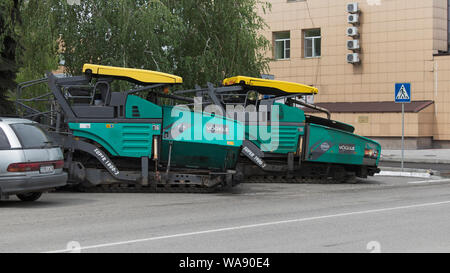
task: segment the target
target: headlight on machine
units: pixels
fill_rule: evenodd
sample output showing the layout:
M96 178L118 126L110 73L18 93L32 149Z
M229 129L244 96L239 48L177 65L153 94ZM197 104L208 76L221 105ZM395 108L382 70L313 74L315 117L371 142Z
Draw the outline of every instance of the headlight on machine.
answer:
M377 159L379 154L378 150L376 149L365 149L365 152L364 157Z

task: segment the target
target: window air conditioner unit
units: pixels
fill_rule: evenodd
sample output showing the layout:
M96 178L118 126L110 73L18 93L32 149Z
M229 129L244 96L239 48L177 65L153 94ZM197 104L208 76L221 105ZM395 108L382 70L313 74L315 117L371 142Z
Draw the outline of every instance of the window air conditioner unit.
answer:
M360 41L358 40L351 40L347 41L347 48L350 50L359 50L360 48Z
M358 24L360 23L359 19L359 15L357 14L349 14L348 17L348 23L351 24Z
M359 35L359 31L357 27L351 27L347 28L347 35L351 37L355 37Z
M361 62L360 57L358 53L349 53L351 54L347 54L347 62L352 64L356 64Z
M354 13L358 13L360 12L359 8L358 3L350 3L348 4L347 5L347 12L354 14Z

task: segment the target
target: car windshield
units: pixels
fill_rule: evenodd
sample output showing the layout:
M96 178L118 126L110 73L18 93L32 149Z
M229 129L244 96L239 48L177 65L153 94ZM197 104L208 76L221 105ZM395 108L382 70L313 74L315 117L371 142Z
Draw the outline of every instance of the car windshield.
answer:
M11 126L15 132L21 143L23 148L28 149L37 148L41 148L54 146L54 144L44 130L40 128L37 124L12 124Z

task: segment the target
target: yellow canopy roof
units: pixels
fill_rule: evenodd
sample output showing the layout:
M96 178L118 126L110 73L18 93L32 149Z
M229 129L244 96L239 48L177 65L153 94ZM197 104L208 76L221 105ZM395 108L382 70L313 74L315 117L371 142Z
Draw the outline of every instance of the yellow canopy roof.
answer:
M128 78L134 81L144 84L179 84L183 83L183 79L181 77L169 74L153 71L148 70L127 68L107 66L98 65L90 64L85 64L83 67L83 73L87 73L85 72L90 70L93 75L98 75L115 77L124 78Z
M228 78L223 81L223 86L238 85L243 85L248 87L252 87L256 91L260 92L261 94L272 95L281 95L304 94L317 94L318 90L317 88L301 84L283 81L270 80L264 79L241 76L235 76L237 77Z

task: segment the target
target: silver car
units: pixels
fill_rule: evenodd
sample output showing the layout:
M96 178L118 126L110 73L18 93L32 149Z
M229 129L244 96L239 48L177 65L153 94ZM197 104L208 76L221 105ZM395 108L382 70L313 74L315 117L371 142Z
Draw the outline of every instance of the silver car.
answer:
M41 197L42 193L58 187L66 185L68 176L63 170L64 161L61 149L53 143L45 131L39 127L37 123L25 119L9 118L0 118L0 199L8 199L10 195L16 195L21 201L35 201Z

